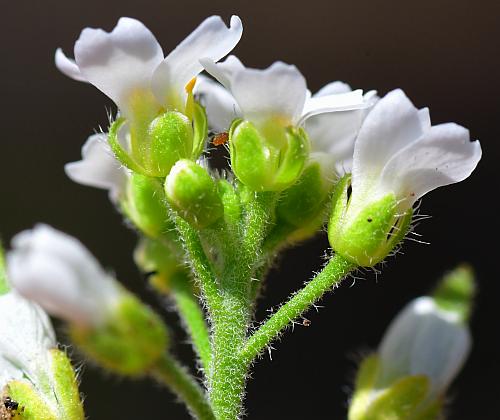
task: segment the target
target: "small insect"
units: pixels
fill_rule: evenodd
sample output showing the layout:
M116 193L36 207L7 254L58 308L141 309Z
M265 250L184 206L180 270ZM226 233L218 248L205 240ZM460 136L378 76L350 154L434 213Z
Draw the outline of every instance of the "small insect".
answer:
M224 144L228 142L229 138L229 136L228 132L223 132L215 135L212 140L212 144L215 146L219 146Z
M308 327L311 325L311 321L305 318L304 317L302 324L303 326Z

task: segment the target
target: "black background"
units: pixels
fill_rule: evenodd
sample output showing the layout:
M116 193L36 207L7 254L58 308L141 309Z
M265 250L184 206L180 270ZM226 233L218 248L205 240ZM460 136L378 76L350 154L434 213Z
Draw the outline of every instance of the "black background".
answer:
M304 2L254 1L190 1L174 2L146 0L27 1L1 2L0 134L0 230L6 243L13 234L42 220L78 237L135 292L144 290L143 280L129 258L135 242L135 234L125 228L108 201L105 192L74 184L63 174L63 163L80 159L80 146L99 125L107 126L106 109L112 105L96 88L72 81L57 72L53 64L53 51L60 45L69 55L82 27L88 26L112 29L120 15L139 18L155 33L166 54L209 14L220 14L227 20L232 13L240 14L244 24L244 35L235 52L249 66L264 67L279 59L296 64L305 75L313 92L331 80L343 80L355 87L378 90L380 94L401 86L418 107L430 106L433 123L454 121L470 128L472 137L481 139L484 157L474 175L464 183L430 193L422 202L422 212L433 216L417 229L431 246L406 241L402 254L388 260L379 276L368 270L354 285L350 279L323 301L325 308L309 314L310 328L297 327L274 346L272 362L266 355L257 365L248 388L247 406L250 419L343 419L356 362L364 351L375 348L388 322L407 300L425 293L445 269L467 260L477 268L480 291L473 321L474 347L469 362L451 390L451 419L498 419L496 399L500 390L498 307L499 280L496 272L499 229L497 212L500 102L500 45L499 4L496 0L355 1L309 0ZM122 380L88 365L83 371L81 388L86 397L86 412L90 419L189 418L169 393L146 380ZM273 271L259 317L265 316L265 308L276 305L320 267L328 241L321 237L284 254L280 271ZM180 330L176 330L175 351L188 362L192 355ZM149 291L142 295L158 308L166 306ZM161 309L171 324L176 316Z

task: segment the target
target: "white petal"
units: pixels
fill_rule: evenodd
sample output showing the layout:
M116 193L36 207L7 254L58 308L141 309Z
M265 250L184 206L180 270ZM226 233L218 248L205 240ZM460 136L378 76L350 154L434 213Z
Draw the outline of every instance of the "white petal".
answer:
M242 114L233 96L220 84L207 77L200 75L195 86L195 94L199 95L200 102L205 108L207 113L209 128L217 132L223 132L228 130L233 120Z
M328 96L326 95L348 93L352 91L352 89L349 84L346 83L341 81L333 81L335 82L331 82L324 86L318 91L314 94L315 97Z
M355 111L333 112L316 115L306 121L305 128L311 141L311 148L313 153L318 152L324 153L329 155L329 159L333 162L337 175L341 176L352 170L352 160L354 149L354 144L356 136L362 123L364 114L362 110Z
M362 90L357 90L346 93L318 96L314 96L305 102L304 108L302 114L301 122L305 121L313 115L329 112L347 111L352 110L363 109L367 107L365 103Z
M188 82L199 74L203 68L199 59L208 58L214 61L218 61L229 53L239 41L243 31L241 20L236 16L232 16L229 29L219 16L211 16L205 20L185 39L168 55L158 67L153 76L152 87L157 99L166 106L172 106L169 102L169 97L178 95L185 100L185 87Z
M13 287L24 296L40 304L45 310L66 320L83 325L97 325L105 320L111 305L113 305L119 294L118 287L103 270L97 261L79 241L72 237L45 225L38 225L32 230L22 232L14 237L12 241L13 248L7 255L9 278Z
M48 374L48 350L56 347L55 334L49 319L45 312L35 304L24 299L15 290L0 296L0 391L9 380L25 378L32 382L35 386L41 386Z
M363 192L367 183L377 179L387 163L397 152L422 136L423 132L421 121L422 116L402 91L398 89L391 92L377 102L364 121L356 141L353 162L353 191Z
M74 60L68 58L63 52L61 48L57 48L55 55L55 62L56 66L62 73L71 78L78 81L87 82L87 80L81 73L79 68Z
M142 91L149 92L152 74L158 65L163 59L163 52L154 35L139 21L131 18L121 18L114 29L108 33L101 29L88 28L84 29L75 45L75 59L82 75L89 81L111 98L123 112L127 108L130 95Z
M382 369L379 386L387 386L395 379L408 375L426 375L430 378L432 386L431 392L438 394L445 390L461 368L470 350L470 338L468 330L454 313L439 309L432 298L422 297L411 302L405 307L391 324L386 333L379 348Z
M236 74L245 70L245 67L239 59L235 55L231 55L223 62L217 63L210 59L201 59L200 62L208 73L209 73L231 92L232 82Z
M377 98L375 91L370 91L363 95L364 108L358 110L331 112L315 115L307 119L305 126L307 132L311 140L311 144L313 156L317 157L321 154L328 154L321 159L324 164L329 159L328 165L334 168L337 177L352 171L352 164L355 140L364 119L371 109ZM328 95L336 90L349 89L348 85L341 82L333 82L314 95Z
M106 134L96 134L88 138L82 149L82 160L66 164L65 171L69 178L75 182L88 186L109 190L109 194L112 201L116 203L124 190L127 180L127 172L117 160L114 156L107 143Z
M295 66L286 64L282 62L276 62L266 69L260 70L240 67L235 60L231 59L230 63L222 63L214 66L205 61L203 63L207 71L228 87L242 111L244 118L258 124L275 117L281 120L286 124L296 124L301 116L306 96L306 81L300 72Z
M381 185L384 190L390 189L395 192L399 198L408 197L408 205L412 205L414 201L433 189L446 185L459 182L467 178L476 167L481 157L481 147L479 141L471 142L468 130L454 123L435 125L419 140L409 145L398 153L389 161L381 175Z

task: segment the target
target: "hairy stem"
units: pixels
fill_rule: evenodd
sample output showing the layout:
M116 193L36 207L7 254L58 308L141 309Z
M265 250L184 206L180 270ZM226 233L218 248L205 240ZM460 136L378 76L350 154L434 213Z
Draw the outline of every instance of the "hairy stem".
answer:
M269 222L270 209L274 204L274 195L267 193L253 195L253 199L247 204L243 239L239 248L229 247L224 250L224 269L221 276L220 283L222 302L220 310L214 311L213 343L214 349L212 368L209 383L209 390L210 398L217 420L234 420L240 418L244 393L245 383L248 366L243 363L238 353L244 346L249 325L251 304L250 297L250 284L255 268L261 257L261 246L266 234Z
M157 363L151 371L151 375L158 381L168 387L185 403L193 417L199 420L215 420L214 414L206 397L205 393L194 377L175 359L170 354L165 354Z
M221 306L221 297L219 293L217 282L212 266L205 253L197 232L183 219L177 215L175 221L177 228L190 261L196 278L199 282L203 297L207 304L210 314Z
M250 364L255 357L281 333L284 328L308 309L328 291L356 267L339 255L335 255L315 278L305 285L305 287L291 297L287 303L280 307L278 311L269 317L254 333L248 340L239 355L245 364Z
M192 341L193 347L199 357L201 366L205 372L210 367L211 353L211 348L208 328L203 311L193 291L191 281L186 274L180 273L172 278L172 292L178 312L182 319L186 329Z

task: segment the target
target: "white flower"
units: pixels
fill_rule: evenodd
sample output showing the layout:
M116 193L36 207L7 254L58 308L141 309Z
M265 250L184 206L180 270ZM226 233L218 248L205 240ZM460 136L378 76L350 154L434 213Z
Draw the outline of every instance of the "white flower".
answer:
M431 297L421 297L409 303L398 315L389 327L380 345L379 352L381 367L379 382L379 386L386 386L396 379L410 375L424 375L429 378L431 387L430 392L433 396L441 395L459 372L469 353L471 345L470 333L458 314L440 309Z
M58 68L66 75L76 80L89 82L102 91L116 103L122 114L128 117L136 111L142 113L156 113L161 109L184 111L187 96L186 86L202 69L199 59L206 57L216 61L228 54L238 42L242 33L242 25L238 16L232 16L229 29L219 16L211 16L204 21L165 58L162 49L153 34L140 21L130 18L121 18L114 29L110 33L100 29L87 28L83 30L74 47L75 60L68 59L59 48L56 52L55 60Z
M352 171L352 161L354 150L355 139L364 120L378 99L376 92L372 90L363 95L363 107L359 109L323 113L313 116L306 121L305 128L311 141L311 158L323 166L330 177L340 177ZM312 96L312 100L329 96L347 94L352 91L351 87L345 83L337 81L326 85Z
M438 187L462 181L470 175L481 158L481 148L478 141L470 142L469 130L454 123L448 123L431 126L428 108L418 110L405 95L403 91L398 89L391 92L377 102L364 121L355 143L352 174L352 197L350 207L360 209L365 205L393 193L403 210L410 208L417 200L428 192Z
M65 165L65 172L70 179L80 184L108 190L110 198L115 204L123 194L126 186L129 173L114 156L107 142L107 134L102 133L90 136L82 148L82 160L76 162L72 162Z
M262 126L272 121L282 126L296 126L301 125L309 118L314 115L326 112L365 108L362 91L358 91L320 96L311 98L307 90L305 79L296 67L282 62L276 62L266 69L262 70L247 68L234 56L229 56L223 63L216 63L212 60L207 58L200 60L207 71L213 76L226 88L228 93L214 83L203 79L195 91L206 96L205 103L207 107L208 119L212 121L213 128L227 130L231 121L236 117L242 117L258 126Z
M46 225L38 225L32 230L24 231L15 236L12 241L12 250L7 254L8 274L12 287L25 297L36 302L48 312L73 323L85 326L97 326L106 321L109 312L117 302L121 292L120 287L103 269L98 262L78 240Z
M13 380L26 380L40 391L44 391L51 376L50 369L49 350L57 347L54 330L46 313L37 305L23 298L14 290L0 296L0 393L7 383ZM51 392L44 392L45 396L50 396Z

